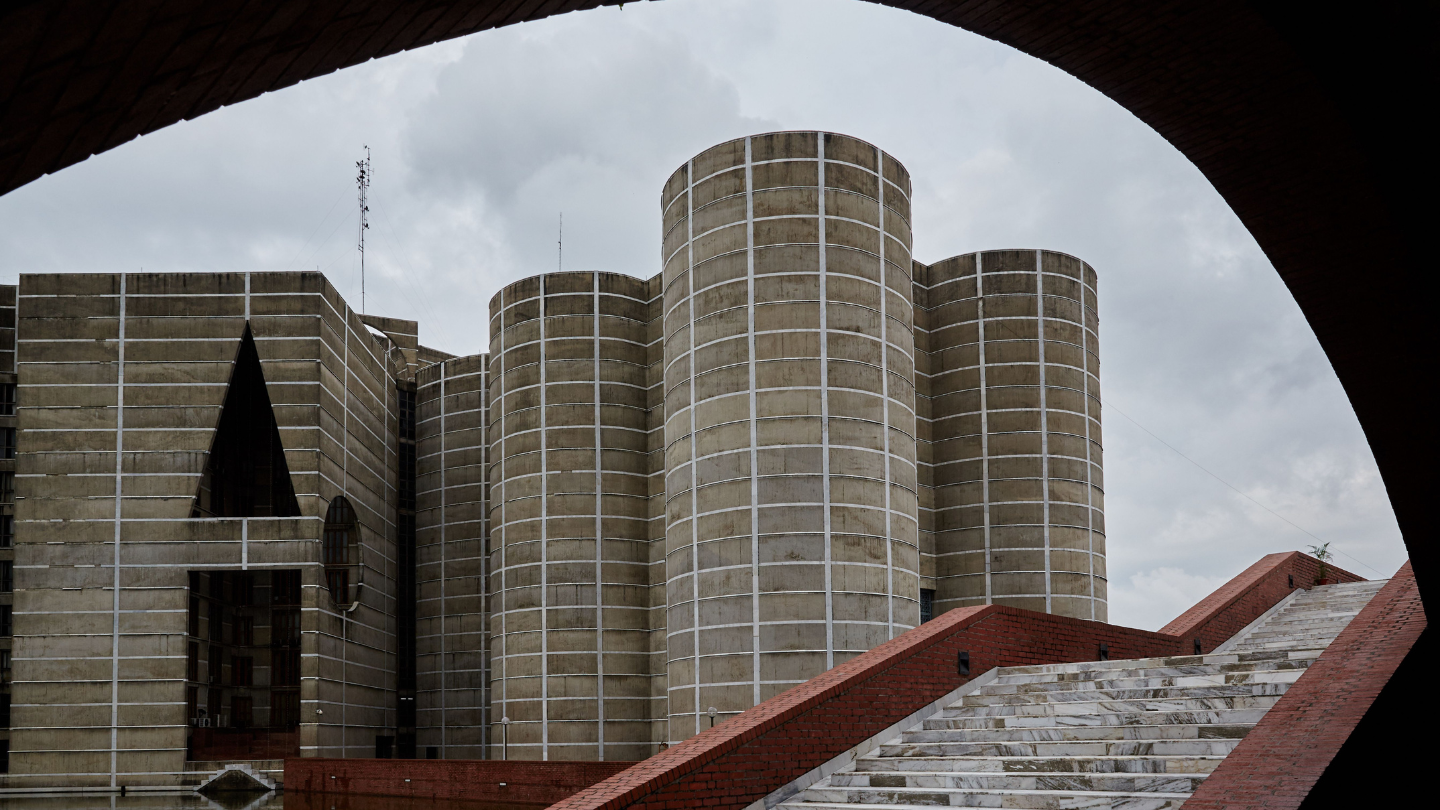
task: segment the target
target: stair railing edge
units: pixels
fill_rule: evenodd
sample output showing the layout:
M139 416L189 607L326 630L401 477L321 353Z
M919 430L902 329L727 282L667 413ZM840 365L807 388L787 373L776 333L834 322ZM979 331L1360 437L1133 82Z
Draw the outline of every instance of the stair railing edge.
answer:
M770 810L785 801L834 774L854 765L859 758L868 754L915 725L936 714L965 696L993 682L1003 667L994 667L979 676L971 680L851 748L747 806L744 810Z
M1307 592L1302 588L1297 588L1256 619L1233 636L1214 649L1213 653L1221 653L1228 652L1263 625L1272 617L1294 601L1299 595Z

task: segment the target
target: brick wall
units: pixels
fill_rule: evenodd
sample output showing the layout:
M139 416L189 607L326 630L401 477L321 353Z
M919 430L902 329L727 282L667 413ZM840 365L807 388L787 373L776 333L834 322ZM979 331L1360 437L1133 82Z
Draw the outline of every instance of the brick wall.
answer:
M630 762L442 760L292 758L286 760L284 784L287 792L353 794L424 799L453 799L521 804L547 805L564 799L583 789L632 766Z
M1348 626L1185 803L1186 810L1291 810L1299 808L1426 628L1427 621L1412 569L1408 562ZM1378 799L1393 774L1373 773L1371 801Z
M1268 554L1163 628L1160 632L1192 641L1192 647L1185 652L1193 652L1193 640L1199 639L1203 650L1208 652L1231 637L1297 587L1310 588L1318 581L1320 562L1314 558L1297 552ZM1331 582L1356 582L1365 578L1326 563L1326 579Z
M700 806L741 808L838 755L961 685L966 680L957 674L958 652L969 652L972 678L994 667L1095 660L1102 642L1113 659L1192 653L1195 633L1210 650L1209 640L1231 626L1240 630L1285 596L1291 575L1297 587L1312 585L1318 562L1297 553L1268 555L1158 633L992 605L953 610L729 720L555 805L554 810L610 810L623 807L672 808ZM1333 568L1336 576L1357 577Z

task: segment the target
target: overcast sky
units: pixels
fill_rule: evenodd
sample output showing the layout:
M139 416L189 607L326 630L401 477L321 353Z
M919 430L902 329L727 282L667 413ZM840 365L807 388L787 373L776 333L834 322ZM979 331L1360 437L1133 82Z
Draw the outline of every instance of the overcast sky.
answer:
M914 256L925 263L980 248L1037 247L1075 253L1099 272L1111 621L1154 630L1264 554L1331 540L1340 565L1368 577L1389 576L1406 554L1374 460L1343 390L1294 301L1250 235L1202 175L1168 143L1123 109L1067 74L1002 45L906 12L845 0L669 0L579 13L477 35L370 63L173 126L0 197L0 283L13 283L21 272L323 270L354 306L359 304L354 163L369 144L374 165L367 267L368 311L421 321L421 342L461 355L484 350L487 299L508 281L555 268L557 215L565 213L564 269L618 271L648 278L659 270L661 183L690 156L727 139L775 129L826 129L865 138L900 159L914 176Z

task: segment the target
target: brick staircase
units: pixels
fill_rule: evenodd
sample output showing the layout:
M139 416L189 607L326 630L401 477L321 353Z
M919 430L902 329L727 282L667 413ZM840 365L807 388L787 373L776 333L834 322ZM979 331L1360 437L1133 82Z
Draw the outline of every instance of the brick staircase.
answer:
M1124 808L1130 810L1178 808L1384 585L1383 580L1322 586L1294 593L1209 655L1001 668L986 684L781 804L789 810L914 806L994 807L1045 810L1052 808Z

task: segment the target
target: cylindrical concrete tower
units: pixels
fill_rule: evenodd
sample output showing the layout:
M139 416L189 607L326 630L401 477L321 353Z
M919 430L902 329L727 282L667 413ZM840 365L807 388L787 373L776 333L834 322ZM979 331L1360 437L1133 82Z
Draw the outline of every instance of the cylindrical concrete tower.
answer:
M839 134L792 132L749 137L710 148L674 172L663 190L664 372L669 739L682 740L708 727L707 708L716 707L724 720L918 624L919 606L909 176L899 163L872 145Z
M993 603L1087 619L1108 620L1095 270L1075 257L1043 250L1004 250L958 256L927 267L917 264L917 330L922 362L917 381L927 419L921 419L922 463L933 487L933 512L924 520L933 535L936 613L956 607Z
M492 724L509 717L509 757L523 759L638 760L650 755L647 567L649 551L647 520L647 284L641 280L609 273L559 273L525 279L504 289L491 301L491 568L493 661ZM492 740L502 741L502 728L492 725Z

